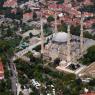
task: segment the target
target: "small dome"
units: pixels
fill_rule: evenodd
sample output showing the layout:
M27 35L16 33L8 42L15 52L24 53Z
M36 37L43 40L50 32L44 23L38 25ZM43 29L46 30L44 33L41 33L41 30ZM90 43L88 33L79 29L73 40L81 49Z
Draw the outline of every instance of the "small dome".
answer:
M63 67L67 65L67 62L66 61L62 61L59 63L61 67L62 65Z
M64 43L62 42L67 42L68 36L68 34L64 32L59 32L55 34L54 33L52 40L52 41L57 42Z

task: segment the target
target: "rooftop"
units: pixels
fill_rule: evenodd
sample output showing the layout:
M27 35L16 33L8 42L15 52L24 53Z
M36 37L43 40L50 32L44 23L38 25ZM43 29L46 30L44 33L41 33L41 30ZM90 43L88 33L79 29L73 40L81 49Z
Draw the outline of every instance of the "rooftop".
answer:
M3 79L4 77L4 71L2 61L0 59L0 79Z
M90 92L92 93L88 92L90 93L79 94L82 95L95 95L95 92Z

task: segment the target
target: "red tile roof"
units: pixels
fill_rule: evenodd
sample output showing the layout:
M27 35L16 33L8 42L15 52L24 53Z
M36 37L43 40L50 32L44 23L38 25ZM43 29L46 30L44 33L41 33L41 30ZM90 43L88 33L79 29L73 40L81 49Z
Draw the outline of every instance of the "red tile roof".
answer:
M95 93L93 92L89 93L79 94L81 95L95 95Z
M33 15L31 11L30 13L27 13L23 14L23 20L26 21L31 20Z
M3 79L4 77L4 71L2 61L0 61L0 79Z
M92 0L84 0L83 4L84 3L86 5L91 5L94 4L90 1Z
M45 12L44 15L44 16L48 17L50 15L54 15L55 14L51 11L53 11L56 9L58 10L56 11L58 16L59 12L62 12L59 10L64 10L64 12L69 13L71 17L81 17L81 12L77 10L77 8L76 7L72 7L72 5L68 3L65 2L68 0L64 0L65 3L61 4L58 4L52 3L49 5L48 6L50 12L51 10L50 14L47 13L49 12ZM73 19L66 15L67 16L64 16L60 17L60 20L62 20L66 23L70 23L75 26L80 24L80 19L78 18L73 18ZM84 27L86 28L90 28L91 27L94 22L95 24L95 22L94 18L93 20L89 20L84 22ZM86 17L93 17L93 13L84 12L83 15ZM85 0L83 1L86 5L87 2L87 4L91 4L92 3L91 0Z
M93 17L95 15L93 13L85 12L83 14L84 17Z
M95 23L95 19L90 19L92 20L88 20L84 22L85 29L86 28L90 28L92 25L93 24Z
M5 2L4 3L3 7L16 7L17 5L17 0L8 0Z
M12 13L16 14L17 10L18 9L12 9L11 12Z

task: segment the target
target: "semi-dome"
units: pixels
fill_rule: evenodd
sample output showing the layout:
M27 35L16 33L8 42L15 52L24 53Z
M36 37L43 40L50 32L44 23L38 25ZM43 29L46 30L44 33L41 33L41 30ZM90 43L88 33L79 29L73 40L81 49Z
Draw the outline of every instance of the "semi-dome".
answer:
M68 36L68 34L64 32L59 32L55 34L54 33L52 40L52 41L61 43L66 42L67 42Z

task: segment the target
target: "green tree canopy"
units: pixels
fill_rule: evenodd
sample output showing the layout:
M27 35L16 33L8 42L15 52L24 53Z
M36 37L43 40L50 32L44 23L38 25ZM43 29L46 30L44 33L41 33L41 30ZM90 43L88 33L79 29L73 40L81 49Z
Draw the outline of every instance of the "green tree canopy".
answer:
M49 16L47 19L48 22L54 21L54 17L53 16Z
M91 46L91 47L87 49L87 52L83 57L81 61L82 61L82 63L86 65L87 64L88 65L95 61L95 45L93 46Z
M58 1L57 4L63 4L64 2L64 0L56 0Z

